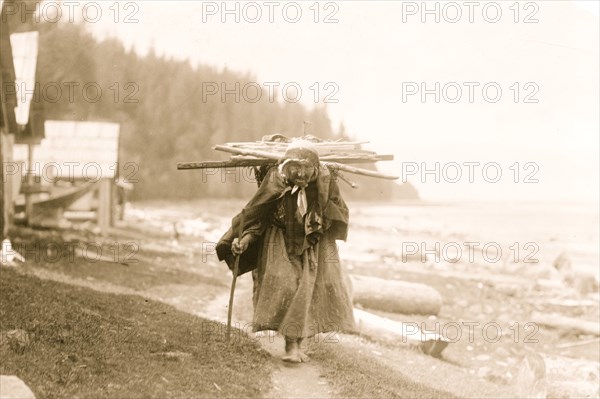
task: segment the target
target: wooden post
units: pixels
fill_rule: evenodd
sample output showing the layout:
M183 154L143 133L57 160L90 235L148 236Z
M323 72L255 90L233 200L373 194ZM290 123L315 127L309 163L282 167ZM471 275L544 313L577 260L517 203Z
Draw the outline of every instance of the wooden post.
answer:
M34 184L33 165L33 144L29 143L27 144L28 152L28 166L26 178L27 180L27 190L25 194L25 210L26 222L28 226L31 226L33 219L33 206L32 189Z
M106 233L111 223L111 215L110 217L111 209L111 179L104 178L99 181L98 196L97 223L98 227L101 229L102 233Z
M120 189L120 192L122 196L120 199L121 203L119 210L119 220L123 221L124 220L125 212L125 208L127 201L128 194L128 190L124 187Z
M3 129L0 130L0 171L2 175L0 181L0 241L6 237L8 228L8 207L6 203L6 187L9 186L7 179L5 177L5 154L6 150L5 135Z
M12 134L5 134L4 132L0 132L0 161L2 164L1 171L2 175L0 185L0 204L1 209L0 224L0 231L3 240L7 235L8 229L12 225L14 198L13 197L13 179L20 178L20 176L7 172L6 166L12 163L13 158L12 154L14 137Z
M116 203L117 202L116 195L117 189L116 191L116 186L115 182L113 177L113 179L106 179L109 181L110 185L110 191L109 196L110 200L109 209L109 225L110 227L114 227L115 223Z

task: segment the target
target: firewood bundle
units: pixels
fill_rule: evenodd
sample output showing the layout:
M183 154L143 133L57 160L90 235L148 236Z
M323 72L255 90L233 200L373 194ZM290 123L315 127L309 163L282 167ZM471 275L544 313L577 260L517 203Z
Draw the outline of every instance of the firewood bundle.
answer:
M288 146L293 140L281 135L264 136L261 141L249 142L233 142L214 146L213 149L231 154L230 159L226 161L184 162L177 163L177 170L242 167L253 167L258 173L258 168L267 168L276 164L281 160ZM345 172L372 177L395 180L399 177L371 170L355 167L347 164L373 163L383 161L393 160L393 155L383 155L360 148L368 142L362 141L324 141L311 136L306 136L301 139L312 141L318 152L321 163L342 177L339 172Z

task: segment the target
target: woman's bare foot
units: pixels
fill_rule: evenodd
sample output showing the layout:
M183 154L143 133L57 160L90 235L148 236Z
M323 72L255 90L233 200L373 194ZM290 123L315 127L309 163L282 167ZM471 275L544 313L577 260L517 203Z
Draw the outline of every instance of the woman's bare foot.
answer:
M303 362L309 362L310 360L309 356L305 353L304 352L299 350L298 353L299 353L299 357L302 363Z
M298 343L296 339L288 339L286 336L285 350L286 354L282 357L282 361L294 363L298 363L302 362L302 358L300 354Z
M309 356L306 354L304 350L302 350L302 346L303 338L298 338L297 341L299 355L301 362L309 362L310 360Z

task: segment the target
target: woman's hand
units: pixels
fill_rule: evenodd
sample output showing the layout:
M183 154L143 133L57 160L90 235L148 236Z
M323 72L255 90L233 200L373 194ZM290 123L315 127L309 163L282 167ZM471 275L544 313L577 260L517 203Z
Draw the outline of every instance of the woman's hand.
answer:
M235 238L232 242L231 250L233 254L237 256L241 254L246 251L250 243L250 235L246 235L241 238L242 239Z

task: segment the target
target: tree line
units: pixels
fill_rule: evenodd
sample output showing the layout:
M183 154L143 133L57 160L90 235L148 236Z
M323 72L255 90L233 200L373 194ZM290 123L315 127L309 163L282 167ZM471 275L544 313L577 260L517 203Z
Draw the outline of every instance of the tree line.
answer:
M23 21L19 15L8 20L11 32L38 30L39 44L36 78L39 89L33 100L43 102L45 120L102 121L120 123L119 161L121 165L134 163L136 167L122 174L133 183L132 199L189 199L207 197L248 197L256 187L248 171L177 171L175 163L185 161L218 160L229 158L211 149L213 145L228 142L257 140L267 134L280 133L290 137L303 136L306 121L310 122L308 132L323 139L349 139L342 124L334 130L324 105L308 109L300 104L264 95L256 101L236 101L231 94L223 101L220 95L206 95L204 82L223 84L226 88L240 87L258 81L253 75L201 64L194 67L188 62L156 55L153 50L143 57L131 49L127 50L118 39L96 40L83 24L35 22L31 19ZM361 188L347 194L354 199L418 198L416 190L408 184L400 186L391 182L347 176L360 182Z

